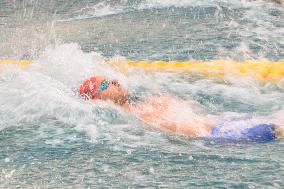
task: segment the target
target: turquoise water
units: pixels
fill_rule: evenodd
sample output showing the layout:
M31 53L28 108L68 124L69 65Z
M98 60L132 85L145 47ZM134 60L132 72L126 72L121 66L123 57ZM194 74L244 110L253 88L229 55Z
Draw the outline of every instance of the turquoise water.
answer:
M152 188L284 188L284 172L283 168L284 148L283 138L274 142L262 144L241 144L211 143L204 139L191 139L167 133L150 131L141 127L143 123L120 109L106 102L91 103L78 98L76 94L79 85L83 79L93 74L107 75L111 78L118 78L125 87L141 96L161 93L173 95L198 104L202 110L195 114L189 107L179 106L174 108L183 115L191 117L201 114L209 117L230 114L243 113L255 117L262 116L271 117L278 116L279 126L283 128L284 122L284 84L283 80L273 84L263 84L251 78L237 78L227 75L223 81L213 79L168 73L146 73L140 70L125 75L104 64L104 60L124 58L138 60L208 60L229 58L238 60L251 59L266 59L277 61L284 59L284 6L262 1L196 1L184 0L106 1L80 0L59 1L27 0L19 1L1 0L0 5L0 59L17 59L26 58L35 60L35 64L23 70L12 65L2 67L0 76L0 188L135 188L139 187Z

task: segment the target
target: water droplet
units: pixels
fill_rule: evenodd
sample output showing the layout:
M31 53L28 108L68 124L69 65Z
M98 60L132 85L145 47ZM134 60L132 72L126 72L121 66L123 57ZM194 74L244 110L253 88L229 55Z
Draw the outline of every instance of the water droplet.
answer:
M5 158L4 162L5 160L5 164L6 163L10 162L10 159L9 158Z

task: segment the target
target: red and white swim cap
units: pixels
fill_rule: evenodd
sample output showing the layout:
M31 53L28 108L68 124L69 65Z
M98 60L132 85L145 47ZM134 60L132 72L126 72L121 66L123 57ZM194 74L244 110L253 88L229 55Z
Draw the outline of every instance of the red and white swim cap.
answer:
M98 82L96 77L94 76L84 81L82 85L80 86L79 91L79 95L85 99L87 100L88 99L94 99L98 98L96 96L96 91L98 87Z

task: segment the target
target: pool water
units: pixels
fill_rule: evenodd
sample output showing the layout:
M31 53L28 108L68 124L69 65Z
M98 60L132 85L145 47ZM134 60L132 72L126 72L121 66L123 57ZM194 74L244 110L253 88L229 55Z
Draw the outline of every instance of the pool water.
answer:
M110 0L106 1L92 0L1 0L0 5L0 59L30 59L35 62L24 70L14 65L2 65L0 76L0 188L181 188L284 188L284 142L281 138L269 143L214 143L202 138L192 139L165 132L152 131L144 128L141 121L108 102L94 103L80 99L77 95L78 87L84 79L93 74L117 78L130 91L141 96L155 95L160 93L175 96L187 101L197 103L201 110L194 114L191 107L176 106L175 110L184 116L193 117L201 114L207 117L239 114L254 117L277 117L279 126L284 130L284 79L274 83L263 83L252 77L238 77L227 75L222 79L210 78L175 73L134 71L126 75L103 62L110 60L124 59L139 60L159 60L170 61L232 59L236 60L257 59L267 59L273 61L284 61L284 6L265 1L209 0L194 1L190 0Z

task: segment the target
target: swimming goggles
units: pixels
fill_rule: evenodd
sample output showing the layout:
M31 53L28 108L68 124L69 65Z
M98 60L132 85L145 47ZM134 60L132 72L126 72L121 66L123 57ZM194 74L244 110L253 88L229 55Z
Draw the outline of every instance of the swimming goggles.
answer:
M100 85L100 87L96 90L96 94L98 94L104 90L108 89L108 88L110 84L110 82L106 80L103 80Z
M103 91L104 90L108 89L108 88L110 85L111 84L115 86L118 86L119 88L120 84L117 80L107 81L109 80L103 80L100 85L100 87L96 90L96 94L97 94Z

